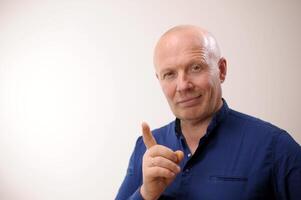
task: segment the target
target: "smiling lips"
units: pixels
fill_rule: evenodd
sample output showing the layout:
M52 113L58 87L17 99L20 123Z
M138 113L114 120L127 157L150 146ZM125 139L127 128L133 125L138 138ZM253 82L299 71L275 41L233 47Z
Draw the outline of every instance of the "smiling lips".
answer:
M177 100L177 104L184 107L189 107L194 106L198 103L200 98L202 95L200 95L195 97L182 99L178 101Z

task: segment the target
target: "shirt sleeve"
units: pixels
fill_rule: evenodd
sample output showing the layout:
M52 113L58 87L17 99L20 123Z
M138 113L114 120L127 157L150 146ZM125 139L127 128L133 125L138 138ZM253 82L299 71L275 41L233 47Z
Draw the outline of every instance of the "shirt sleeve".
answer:
M274 169L275 187L276 185L275 191L277 199L294 200L299 200L301 196L301 149L300 145L296 142L294 140L288 133L284 132L278 136L276 140L275 148L274 161Z
M130 159L126 175L120 187L116 197L115 199L118 200L143 200L143 199L140 193L140 187L142 183L142 157L145 151L145 147L141 137L139 137L136 142L136 144L133 152L130 158Z

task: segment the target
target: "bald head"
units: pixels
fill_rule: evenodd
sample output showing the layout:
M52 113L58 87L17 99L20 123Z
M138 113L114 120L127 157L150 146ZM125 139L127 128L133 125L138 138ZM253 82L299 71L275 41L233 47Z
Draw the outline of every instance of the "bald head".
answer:
M188 25L180 25L170 29L162 35L157 44L155 48L154 55L154 63L155 67L158 65L161 58L166 56L165 52L169 52L181 48L192 48L192 49L205 51L208 58L212 58L218 61L221 57L220 50L215 38L211 33L206 30L196 26Z
M161 36L155 48L154 59L156 74L164 94L166 97L171 109L176 117L181 119L181 124L188 122L196 123L208 121L222 105L222 96L221 85L225 79L227 69L226 60L221 57L218 45L212 34L205 30L199 27L188 25L177 26L169 30Z
M212 117L217 110L222 106L222 97L221 84L225 79L227 67L225 59L221 57L218 45L212 34L201 28L189 25L184 26L177 26L167 31L159 40L155 48L154 59L156 74L162 89L173 112L177 118L181 119L181 123L191 122L194 123L204 122Z

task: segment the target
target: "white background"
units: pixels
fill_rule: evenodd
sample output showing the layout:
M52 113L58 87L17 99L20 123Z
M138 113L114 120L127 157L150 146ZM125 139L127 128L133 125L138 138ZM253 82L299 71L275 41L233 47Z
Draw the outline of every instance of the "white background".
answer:
M198 1L194 0L113 1L91 0L80 1L70 0L34 1L0 0L0 200L82 200L113 199L124 176L133 145L140 134L140 123L145 120L155 129L174 119L171 113L155 77L152 61L152 54L155 43L162 33L173 26L180 24L195 24L209 29L219 41L223 55L228 61L228 75L223 87L224 96L231 108L259 117L287 130L299 143L301 142L300 107L301 98L300 89L301 25L300 0L253 0L247 1L231 0L227 1L209 0Z

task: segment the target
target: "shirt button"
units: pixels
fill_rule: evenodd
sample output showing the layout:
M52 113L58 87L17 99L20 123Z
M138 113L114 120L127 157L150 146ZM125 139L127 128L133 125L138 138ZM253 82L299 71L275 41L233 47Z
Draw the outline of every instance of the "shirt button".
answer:
M190 153L186 156L191 157L191 153Z
M182 175L183 176L187 176L189 174L190 170L191 169L185 169Z

